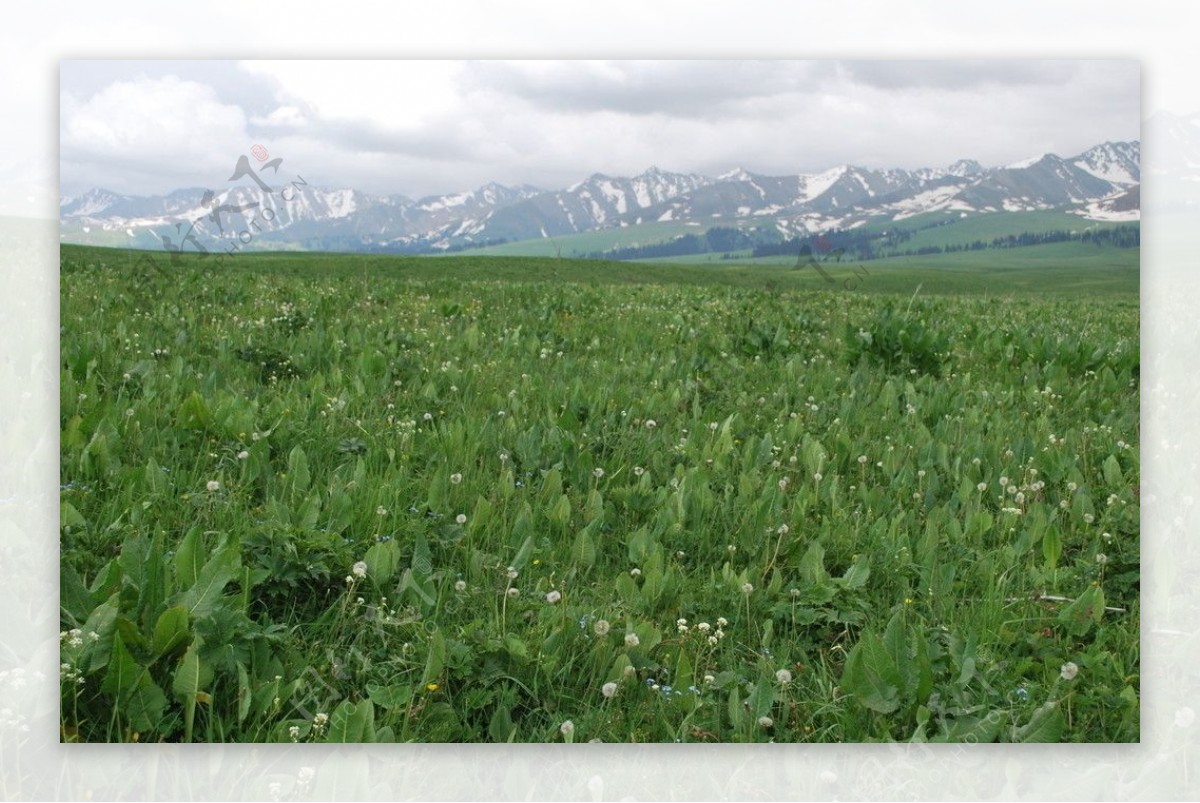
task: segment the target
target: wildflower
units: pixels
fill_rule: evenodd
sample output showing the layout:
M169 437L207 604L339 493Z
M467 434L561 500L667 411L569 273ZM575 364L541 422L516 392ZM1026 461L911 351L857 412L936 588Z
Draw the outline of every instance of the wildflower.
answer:
M742 585L741 592L748 595L753 592L754 588L752 584L747 582Z
M313 718L313 728L318 731L324 728L328 721L329 717L327 713L319 712Z
M717 622L718 627L721 628L728 626L729 622L723 617L718 617Z
M293 725L288 728L289 736L293 742L297 742L299 738L300 733L300 729L298 725Z
M352 565L352 574L357 578L361 579L365 577L367 573L367 564L363 561L358 561Z
M823 478L823 475L819 472L815 473L814 472L813 478L816 482L820 482Z
M388 511L384 506L380 505L376 509L376 514L379 516L383 516L387 515Z
M703 679L705 683L711 684L711 683L715 682L715 677L711 674L705 674Z
M513 566L509 566L506 571L506 576L510 579L515 579L519 576L517 571Z
M635 476L640 477L644 474L645 470L642 466L635 466L632 471Z
M552 604L558 603L561 599L562 595L558 590L553 590L546 594L546 599L547 603Z
M520 592L516 587L509 587L506 592L507 597L511 599L515 599L519 596Z
M215 480L209 480L206 485L207 490L211 492L215 492L219 490L221 486L219 482Z
M676 625L679 627L686 627L688 623L685 618L681 618L677 620Z
M987 490L987 483L981 482L977 484L977 490L981 493Z
M716 635L707 637L707 643L711 646L716 646L719 640ZM719 632L721 631L716 631Z
M781 669L776 672L776 679L781 684L786 684L792 682L792 675L790 671L786 669Z
M630 570L630 575L634 577L639 577L642 573L640 568L635 567Z
M593 470L593 474L595 478L600 479L605 476L605 472L603 468L598 467Z
M758 724L765 729L769 729L773 727L773 719L767 716L763 716L758 719Z
M610 681L604 684L601 689L602 695L606 698L612 698L616 693L618 687L616 683Z
M697 630L702 633L707 633L711 628L710 624L706 622L701 622L696 625Z
M1067 485L1068 491L1073 493L1077 490L1078 486L1075 482L1068 482Z
M1079 672L1079 668L1074 662L1068 662L1063 664L1060 670L1060 677L1065 680L1071 680L1075 678Z
M249 456L249 452L246 450L241 450L237 455L238 460L246 460Z
M1099 565L1103 566L1108 562L1108 558L1106 554L1102 553L1097 553L1095 557L1095 562Z
M645 426L650 429L654 429L657 425L656 421L652 419L648 419L645 423Z
M571 720L566 720L561 724L560 729L561 733L566 737L570 737L574 734L575 726Z
M460 525L464 525L467 521L467 516L461 513L457 515L455 521Z
M865 465L868 461L868 457L865 455L861 455L856 459L860 464Z
M631 665L626 664L622 671L623 676L630 677L636 674L636 669Z
M625 639L625 644L629 647L636 647L640 644L640 640L636 633L631 632L626 634Z
M999 479L999 483L1001 487L1007 487L1009 483L1009 480L1007 476L1001 476Z
M454 589L458 592L464 592L467 588L467 583L463 580L457 580L454 585Z
M451 483L456 485L461 483L463 478L462 473L453 473L449 478Z
M778 481L778 487L781 492L786 492L789 482L788 478L784 477Z
M594 631L597 636L602 637L606 636L610 630L610 624L606 619L598 619L593 626Z
M1094 516L1089 513L1085 513L1083 516L1084 522L1091 525L1094 521Z
M426 684L426 690L429 692L435 692L439 689L439 685L435 682L431 682Z
M780 535L787 535L790 531L789 527L786 523L780 525L777 529L777 533Z

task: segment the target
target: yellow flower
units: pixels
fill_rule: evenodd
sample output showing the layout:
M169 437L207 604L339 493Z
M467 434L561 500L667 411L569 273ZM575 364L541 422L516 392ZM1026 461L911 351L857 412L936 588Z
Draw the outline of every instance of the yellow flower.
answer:
M426 685L426 690L430 692L436 692L439 688L439 684L431 682Z

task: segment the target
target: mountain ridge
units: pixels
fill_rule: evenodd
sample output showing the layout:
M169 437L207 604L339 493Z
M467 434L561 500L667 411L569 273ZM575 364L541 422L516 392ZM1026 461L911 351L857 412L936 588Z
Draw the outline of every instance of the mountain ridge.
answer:
M178 189L159 196L131 196L100 187L60 201L60 226L63 242L90 242L96 237L125 235L140 246L158 247L166 237L177 243L185 225L194 242L230 243L239 247L434 253L493 244L665 222L685 222L689 225L773 227L783 237L856 226L881 217L896 220L931 211L951 211L964 215L1061 208L1094 220L1138 220L1138 196L1130 193L1140 186L1140 140L1103 143L1068 157L1048 153L1000 167L985 167L973 159L960 159L947 166L915 169L871 168L845 163L816 173L770 176L738 167L714 177L650 167L633 177L612 176L597 172L565 188L549 191L526 183L512 187L492 182L465 192L411 198L401 194L371 195L349 187L292 186L290 193L269 193L249 183L206 195L205 188Z

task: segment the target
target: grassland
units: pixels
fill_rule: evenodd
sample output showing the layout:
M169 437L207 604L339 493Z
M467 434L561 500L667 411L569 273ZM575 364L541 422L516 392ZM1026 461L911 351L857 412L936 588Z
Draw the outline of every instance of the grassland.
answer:
M971 266L916 261L868 273L851 292L789 267L656 265L503 258L267 254L149 267L134 253L65 245L61 258L62 738L67 741L1135 741L1139 738L1138 317L1136 265ZM830 269L844 283L852 267Z

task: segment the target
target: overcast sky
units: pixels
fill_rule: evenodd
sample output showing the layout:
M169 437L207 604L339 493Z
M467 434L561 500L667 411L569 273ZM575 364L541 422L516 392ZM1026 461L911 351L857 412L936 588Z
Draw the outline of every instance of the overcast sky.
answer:
M279 173L321 186L354 188L373 194L399 193L413 197L469 190L490 181L558 189L596 172L630 177L653 165L665 170L716 175L737 167L772 175L815 172L840 164L910 168L945 165L964 157L997 166L1050 151L1067 157L1106 140L1140 138L1140 74L1137 60L994 61L256 61L63 61L60 73L60 182L64 196L99 187L130 194L157 194L184 187L223 188L237 160L257 143L284 160Z

